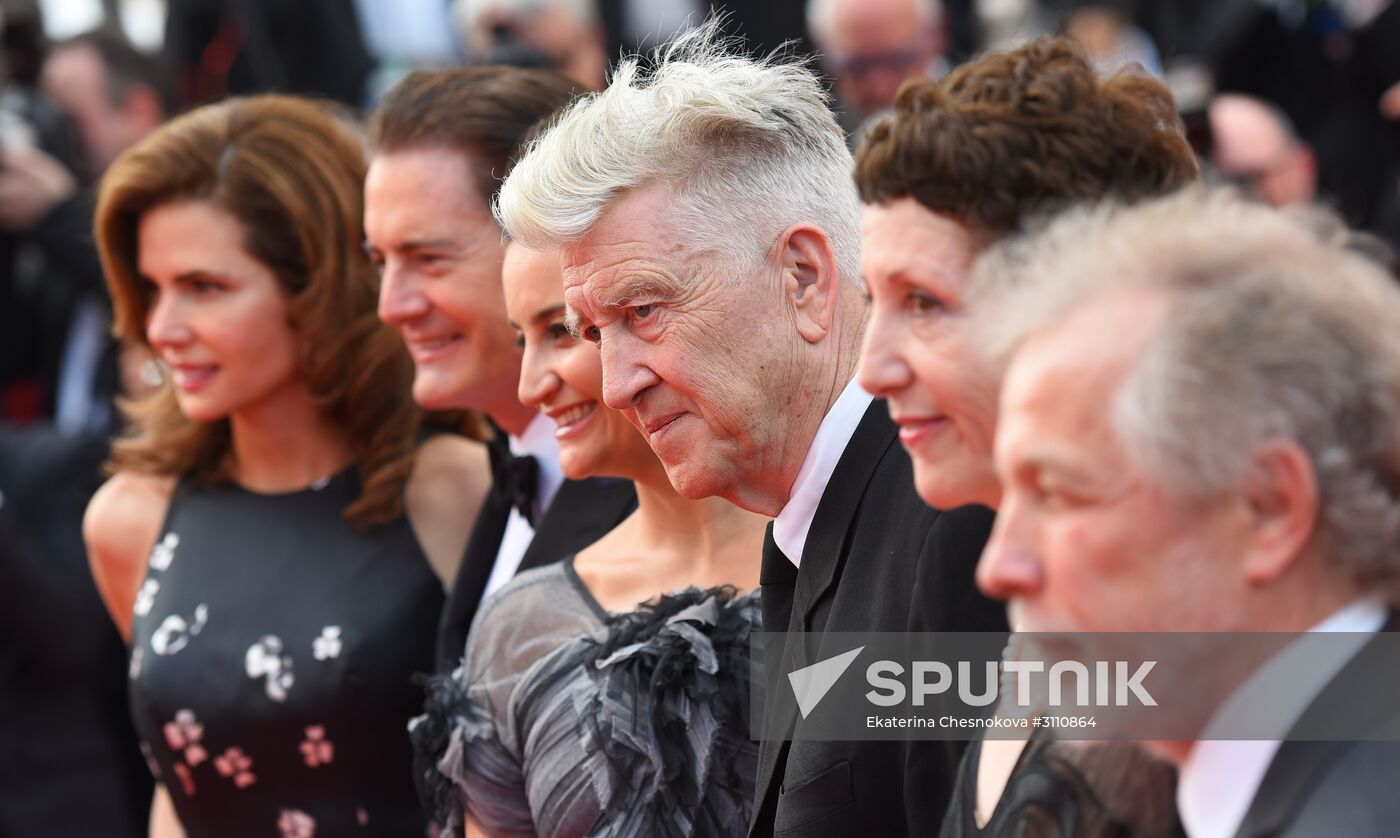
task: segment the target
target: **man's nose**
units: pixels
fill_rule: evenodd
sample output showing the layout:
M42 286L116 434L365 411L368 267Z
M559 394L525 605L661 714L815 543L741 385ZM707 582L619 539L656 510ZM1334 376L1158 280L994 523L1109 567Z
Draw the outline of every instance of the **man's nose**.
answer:
M397 325L421 316L430 309L429 301L422 293L417 281L408 270L392 262L386 262L382 269L378 305L378 316L384 322L391 325Z
M981 556L976 569L976 581L979 588L988 597L1008 601L1015 598L1031 596L1038 592L1044 584L1043 569L1027 536L1029 524L1012 494L1008 493L1003 499L992 535Z
M635 407L642 393L650 387L660 382L660 377L648 366L646 353L641 346L641 342L622 333L604 334L599 346L602 364L603 394L605 405L616 410L625 410Z

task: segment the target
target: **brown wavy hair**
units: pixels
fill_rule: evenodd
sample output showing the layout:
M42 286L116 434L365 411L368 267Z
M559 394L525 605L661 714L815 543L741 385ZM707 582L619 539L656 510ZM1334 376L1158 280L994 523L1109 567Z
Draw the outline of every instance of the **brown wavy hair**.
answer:
M410 397L413 364L397 335L376 318L378 276L361 248L365 152L351 119L331 104L284 96L266 95L231 100L199 109L170 122L116 160L101 181L96 210L96 238L114 308L116 334L145 344L151 297L138 271L137 232L143 215L157 206L184 200L207 200L236 217L243 227L243 248L273 272L287 295L288 322L300 339L299 370L323 417L346 432L362 485L361 495L344 509L344 518L361 530L391 522L403 515L403 487L412 470L421 415ZM109 469L185 477L205 484L229 481L231 437L228 419L205 423L192 422L180 412L169 379L150 396L121 404L131 424L127 433L115 443Z
M1160 82L1140 73L1127 72L1104 78L1096 72L1080 45L1066 37L1042 38L1009 52L990 54L958 68L940 80L914 79L900 89L893 112L872 123L856 154L855 180L864 203L882 203L910 196L931 211L951 217L988 242L1022 229L1028 219L1077 202L1113 197L1126 202L1170 192L1196 179L1199 170L1168 88Z

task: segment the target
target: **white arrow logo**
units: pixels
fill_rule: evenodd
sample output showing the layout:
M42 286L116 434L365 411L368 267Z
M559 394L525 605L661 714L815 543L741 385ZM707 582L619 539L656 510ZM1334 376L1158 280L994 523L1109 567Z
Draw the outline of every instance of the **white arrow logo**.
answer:
M801 715L805 719L833 686L865 647L861 646L855 649L794 671L788 675Z

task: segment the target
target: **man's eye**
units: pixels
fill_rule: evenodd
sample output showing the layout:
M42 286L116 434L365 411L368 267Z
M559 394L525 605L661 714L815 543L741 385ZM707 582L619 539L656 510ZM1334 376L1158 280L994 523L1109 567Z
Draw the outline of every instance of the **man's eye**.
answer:
M653 313L655 306L648 304L633 307L632 310L633 316L638 319L644 319Z
M583 338L588 341L594 343L599 343L601 339L601 333L597 326L586 326L581 332Z

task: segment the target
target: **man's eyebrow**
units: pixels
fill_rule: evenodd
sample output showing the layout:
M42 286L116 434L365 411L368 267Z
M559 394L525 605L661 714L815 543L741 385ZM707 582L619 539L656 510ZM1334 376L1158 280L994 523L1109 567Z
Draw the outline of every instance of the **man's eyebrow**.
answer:
M399 249L406 251L431 249L440 250L455 250L459 249L457 244L449 239L437 238L435 239L409 239L400 243Z
M609 289L600 304L602 308L613 309L625 306L637 300L669 300L676 296L679 287L671 280L649 275L647 276L631 276L621 281L615 288Z
M576 339L582 339L582 323L583 319L579 314L576 309L566 304L564 308L565 317L564 324L569 333Z

